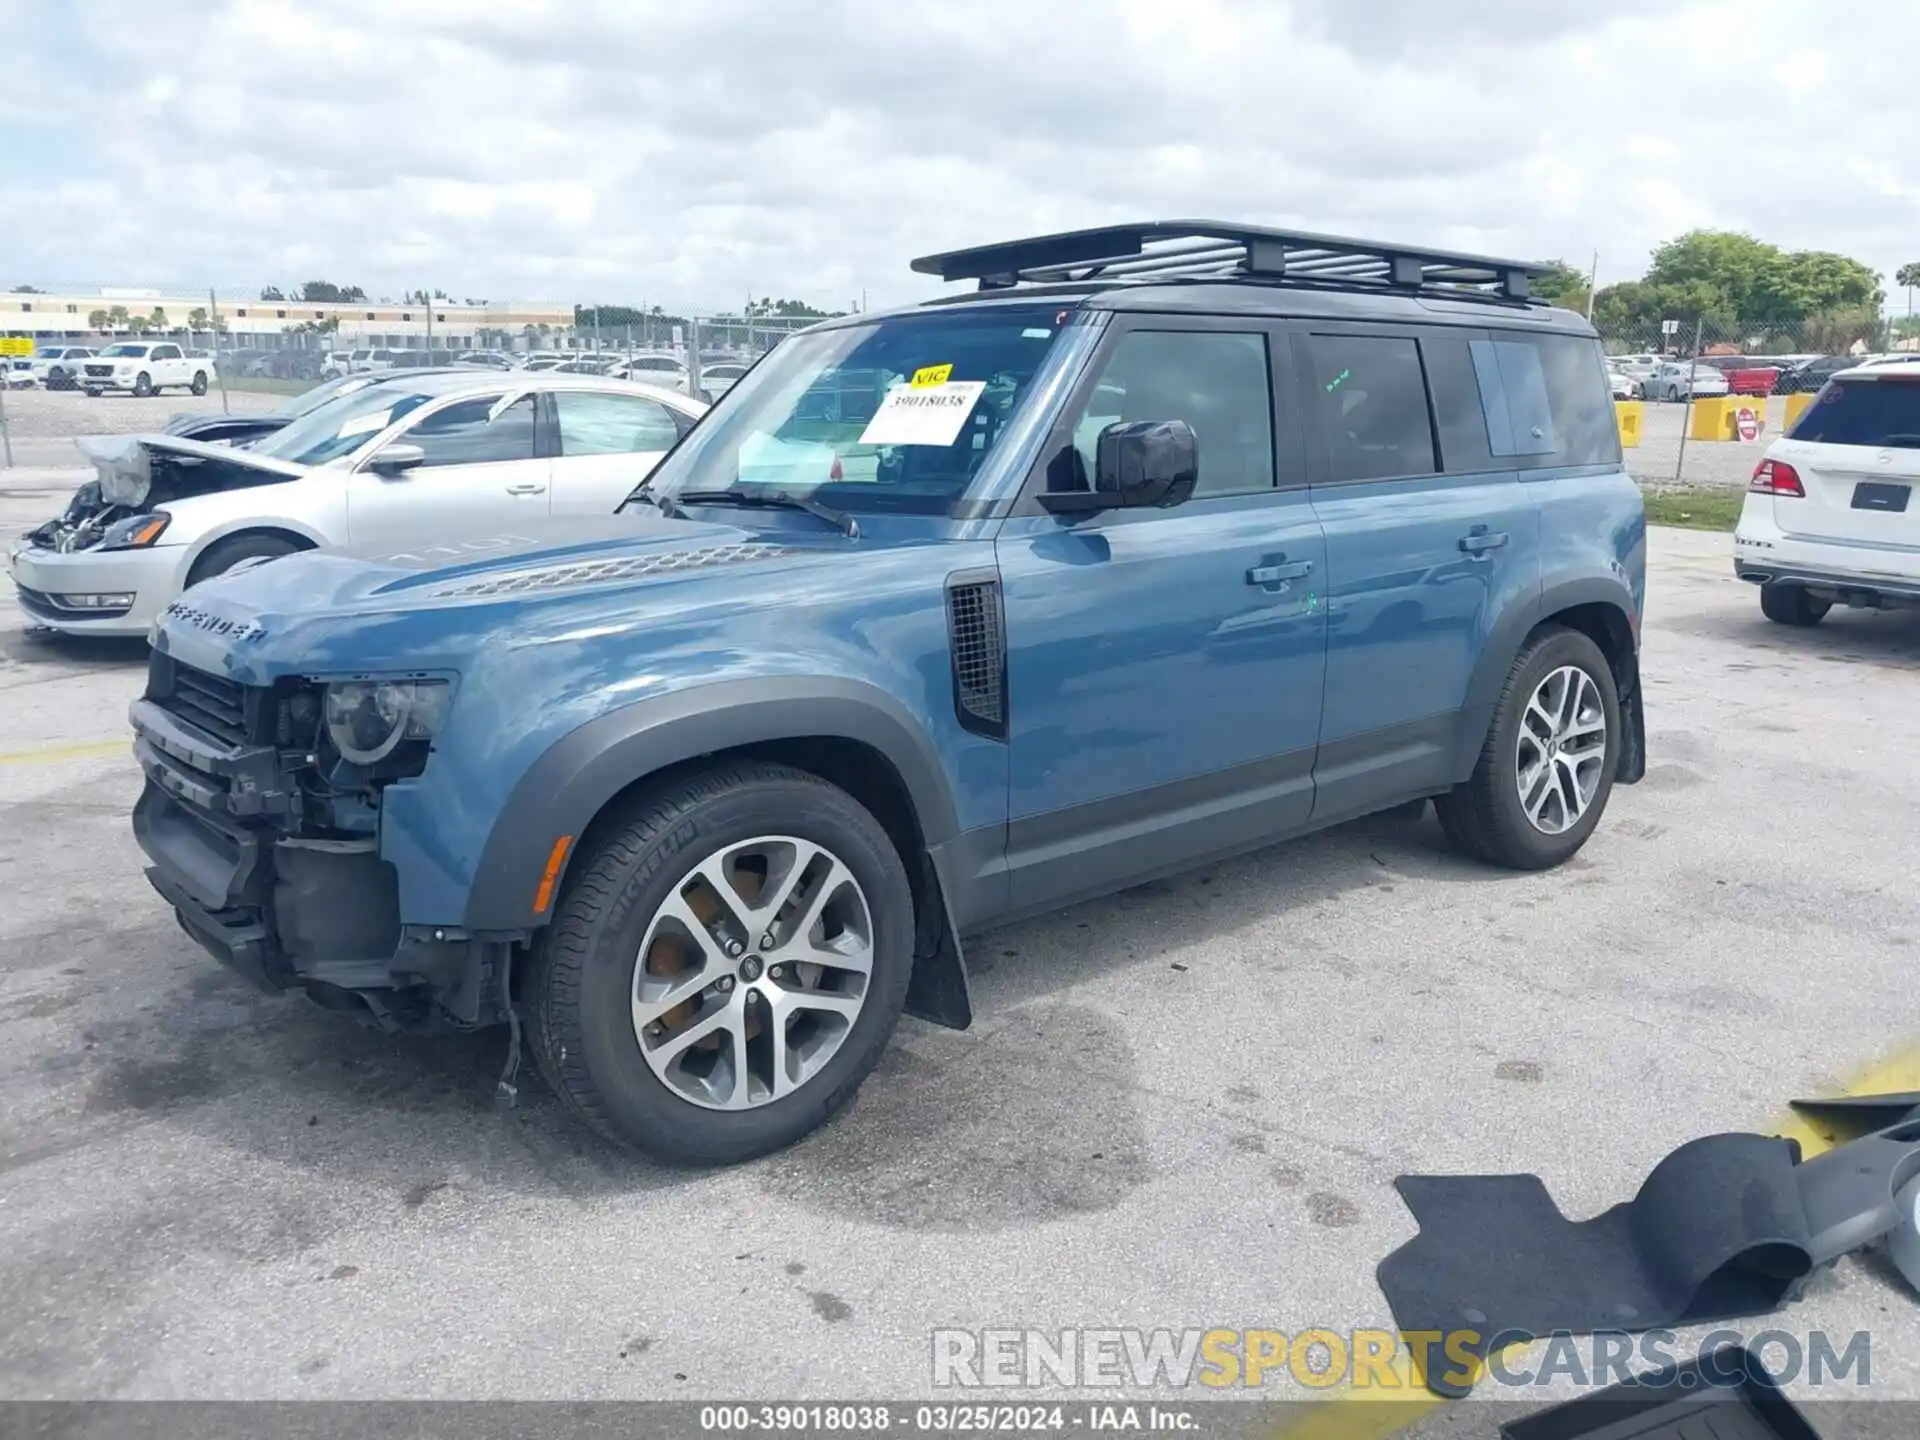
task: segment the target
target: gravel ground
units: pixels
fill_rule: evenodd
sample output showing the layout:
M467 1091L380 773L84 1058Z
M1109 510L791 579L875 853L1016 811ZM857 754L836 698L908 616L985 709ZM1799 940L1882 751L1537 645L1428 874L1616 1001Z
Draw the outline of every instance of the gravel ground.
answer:
M1390 1327L1372 1270L1414 1227L1390 1184L1400 1172L1536 1171L1573 1216L1628 1198L1661 1155L1699 1133L1770 1125L1791 1096L1832 1090L1913 1036L1915 815L1920 771L1906 738L1920 691L1920 617L1840 612L1807 633L1769 627L1730 570L1726 536L1655 531L1646 648L1651 771L1620 792L1586 852L1552 875L1491 873L1448 854L1433 821L1367 821L974 941L976 1029L960 1035L909 1022L850 1113L789 1153L720 1174L669 1173L617 1157L570 1125L535 1083L511 1113L491 1107L501 1038L387 1039L300 1000L256 997L188 942L144 883L126 818L139 781L125 748L124 707L141 687L144 647L38 640L0 607L0 1295L0 1397L838 1398L929 1394L931 1330L941 1326ZM1880 1258L1847 1259L1786 1315L1741 1328L1872 1332L1874 1395L1920 1398L1920 1309ZM37 522L70 480L56 471L0 476L0 528Z
M1674 403L1646 403L1643 409L1642 444L1624 451L1627 469L1648 488L1680 486L1721 486L1744 489L1768 444L1780 434L1785 420L1785 396L1767 397L1767 419L1759 438L1752 442L1704 442L1689 440L1682 456L1681 437L1686 427L1687 405Z

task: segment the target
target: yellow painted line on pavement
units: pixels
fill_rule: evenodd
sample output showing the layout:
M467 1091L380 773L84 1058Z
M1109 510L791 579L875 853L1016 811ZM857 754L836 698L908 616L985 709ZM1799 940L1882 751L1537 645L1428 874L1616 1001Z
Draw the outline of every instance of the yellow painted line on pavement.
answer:
M47 763L130 752L131 739L121 739L50 747L34 750L0 753L0 765Z
M1390 1368L1398 1384L1373 1383L1354 1389L1350 1380L1273 1432L1269 1440L1387 1440L1450 1402L1425 1390L1412 1372L1411 1358L1403 1349L1397 1352ZM1920 1042L1913 1043L1871 1068L1839 1092L1847 1097L1920 1091ZM1832 1148L1831 1142L1789 1110L1770 1127L1770 1133L1799 1141L1805 1160ZM1516 1345L1503 1352L1510 1367L1524 1356L1530 1345ZM1446 1364L1437 1353L1432 1363Z

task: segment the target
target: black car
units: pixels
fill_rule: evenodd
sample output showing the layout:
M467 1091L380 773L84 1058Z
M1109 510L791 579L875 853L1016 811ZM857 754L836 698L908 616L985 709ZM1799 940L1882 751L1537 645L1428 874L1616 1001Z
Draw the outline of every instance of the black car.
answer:
M257 441L339 397L353 393L388 376L377 372L357 372L323 383L291 399L281 409L245 414L186 413L174 416L165 427L165 434L209 443L222 442L244 446Z
M1860 364L1859 357L1847 355L1824 356L1794 368L1783 374L1775 384L1775 393L1805 393L1819 391L1834 374Z

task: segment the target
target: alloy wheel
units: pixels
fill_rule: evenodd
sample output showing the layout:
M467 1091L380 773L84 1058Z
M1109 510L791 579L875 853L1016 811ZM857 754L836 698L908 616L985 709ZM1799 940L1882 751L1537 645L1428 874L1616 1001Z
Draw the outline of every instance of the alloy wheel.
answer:
M648 1067L671 1091L695 1105L722 1110L751 1109L783 1099L814 1079L839 1051L864 1006L873 964L873 918L867 897L848 866L824 846L791 836L764 836L725 846L691 868L651 918L635 960L631 993L633 1030Z
M1540 682L1528 702L1520 725L1514 771L1522 808L1530 823L1543 834L1558 835L1575 826L1587 812L1599 787L1608 755L1606 709L1598 686L1586 670L1572 665L1557 667Z

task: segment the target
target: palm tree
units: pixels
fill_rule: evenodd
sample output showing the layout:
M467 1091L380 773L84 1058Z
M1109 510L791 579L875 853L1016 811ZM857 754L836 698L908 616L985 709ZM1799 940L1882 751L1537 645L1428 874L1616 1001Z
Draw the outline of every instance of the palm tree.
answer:
M187 320L189 331L201 331L207 329L208 315L204 306L190 311Z
M128 326L130 322L129 311L125 305L116 304L110 308L106 315L109 325L115 328L123 328Z
M111 322L109 312L105 309L94 309L88 314L88 327L97 332L105 331Z
M1920 261L1904 264L1895 274L1896 283L1907 290L1909 302L1908 315L1911 320L1914 313L1914 290L1920 287Z
M149 318L149 325L156 331L165 332L169 326L168 318L163 308L156 306Z

